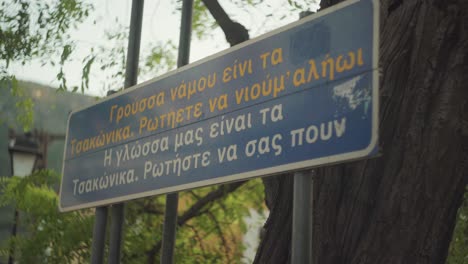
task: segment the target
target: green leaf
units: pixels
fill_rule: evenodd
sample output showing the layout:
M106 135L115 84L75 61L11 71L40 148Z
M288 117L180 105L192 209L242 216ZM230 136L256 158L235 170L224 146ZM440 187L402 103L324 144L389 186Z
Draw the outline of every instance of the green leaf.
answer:
M62 52L60 64L62 64L62 66L69 57L72 52L72 47L69 45L65 45Z

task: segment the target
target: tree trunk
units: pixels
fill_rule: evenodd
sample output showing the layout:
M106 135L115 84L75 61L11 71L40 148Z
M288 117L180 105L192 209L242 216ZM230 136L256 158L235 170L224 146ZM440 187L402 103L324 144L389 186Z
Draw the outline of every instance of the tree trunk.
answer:
M377 158L330 167L317 169L314 181L314 206L313 247L314 263L367 263L371 264L420 263L444 263L446 258L456 218L456 212L461 203L468 176L468 1L422 1L381 0L380 66L382 73L380 84L380 139L381 155ZM267 202L273 210L265 226L265 234L257 253L255 263L289 263L292 205L291 200L292 180L286 180L290 175L268 179L265 185ZM332 0L322 0L322 6L328 6L340 1Z

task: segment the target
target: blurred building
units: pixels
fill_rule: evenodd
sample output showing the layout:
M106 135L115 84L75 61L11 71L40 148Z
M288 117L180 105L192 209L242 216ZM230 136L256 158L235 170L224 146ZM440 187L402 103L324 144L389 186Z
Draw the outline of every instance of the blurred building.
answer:
M46 154L42 160L38 161L37 167L42 168L49 168L60 172L62 164L64 144L64 139L68 115L71 110L94 102L96 98L76 93L64 92L59 92L53 88L29 82L23 82L19 81L17 86L24 92L25 98L30 97L34 103L33 114L33 125L31 131L36 140L38 141L41 152ZM8 151L8 142L9 134L14 133L18 134L23 133L23 127L17 122L17 118L20 113L15 105L22 99L12 95L9 89L4 87L0 89L0 177L11 177L10 159ZM0 207L0 247L4 247L6 241L10 236L13 220L13 216L14 212L13 208L4 207ZM0 263L6 263L6 260L0 259Z

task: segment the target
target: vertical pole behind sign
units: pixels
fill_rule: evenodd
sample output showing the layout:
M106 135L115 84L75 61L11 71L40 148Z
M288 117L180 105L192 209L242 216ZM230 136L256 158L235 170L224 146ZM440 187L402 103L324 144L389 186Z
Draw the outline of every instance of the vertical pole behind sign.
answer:
M19 222L19 214L18 210L15 204L14 220L11 233L11 236L13 239L16 238L18 222ZM10 246L9 258L8 259L8 264L13 264L15 263L14 259L15 251L15 247L16 245L13 241Z
M178 193L174 193L166 195L166 203L163 234L162 251L160 263L165 264L170 264L174 263L174 250L177 221L178 197ZM191 30L192 18L193 0L184 0L182 6L181 28L179 40L178 59L177 66L181 67L188 64L190 52Z
M312 264L312 236L313 194L312 190L313 180L313 170L310 176L307 172L294 172L293 203L293 211L292 234L292 255L291 264L300 264L305 263Z
M291 264L300 264L305 263L312 264L312 233L313 201L313 177L314 171L311 171L310 175L304 172L294 172L293 203L293 212L292 235L292 246L291 244L292 251ZM309 11L300 12L300 19L312 14L314 13Z
M107 205L102 207L97 207L95 213L95 219L93 231L93 236L91 252L91 264L102 264L103 262L105 239L107 221L108 209Z
M93 231L92 249L91 254L91 264L102 264L103 260L105 244L105 238L107 226L108 208L107 206L102 206L95 209L95 219ZM117 92L116 91L110 90L107 93L107 97Z
M127 53L126 70L124 88L129 88L137 83L139 58L141 34L144 0L133 0L132 3L129 38ZM124 216L124 203L112 205L111 218L110 243L108 263L113 264L120 263L120 258L122 239Z

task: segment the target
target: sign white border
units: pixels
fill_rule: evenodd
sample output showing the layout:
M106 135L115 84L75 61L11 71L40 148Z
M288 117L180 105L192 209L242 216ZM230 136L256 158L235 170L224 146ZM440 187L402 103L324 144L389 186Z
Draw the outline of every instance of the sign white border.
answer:
M62 180L60 185L59 208L60 212L66 212L81 209L113 204L135 199L140 198L175 192L218 184L224 184L256 177L260 177L271 176L276 174L285 173L300 169L302 170L319 166L335 164L341 161L350 161L359 159L367 156L376 148L378 137L379 81L379 70L378 66L379 46L379 23L380 19L379 0L372 0L373 6L373 51L372 72L373 78L372 91L373 95L372 100L372 129L371 142L365 149L357 151L314 159L282 165L251 171L185 184L145 192L141 192L133 194L81 204L74 206L62 207L60 202L62 193ZM298 21L282 27L263 35L240 44L233 47L177 69L107 97L100 101L90 105L76 109L70 113L69 117L75 113L102 103L116 97L170 76L197 66L203 63L230 53L276 34L290 29L363 0L349 0L338 4L312 15ZM62 168L62 176L64 173L65 161L67 150L68 132L65 141L64 158ZM67 130L69 126L70 117L67 122Z

